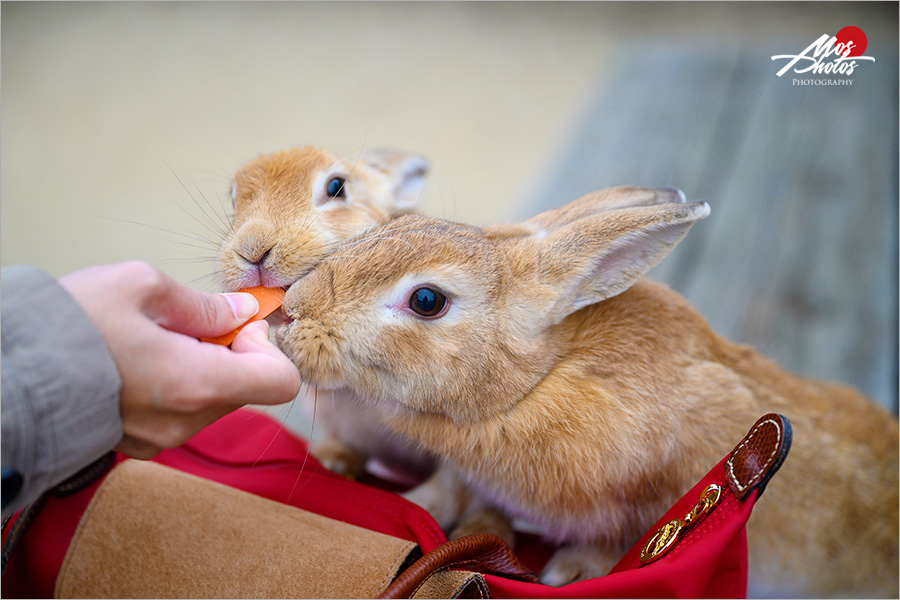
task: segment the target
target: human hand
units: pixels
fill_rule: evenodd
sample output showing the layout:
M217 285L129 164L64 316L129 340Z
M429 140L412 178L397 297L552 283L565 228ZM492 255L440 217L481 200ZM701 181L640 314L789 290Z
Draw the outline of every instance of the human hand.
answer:
M120 411L125 436L115 449L135 458L150 459L164 449L180 445L210 423L247 403L277 404L289 401L298 393L300 381L297 369L268 339L268 324L262 320L247 325L235 339L230 350L218 345L200 342L197 338L217 336L234 329L255 314L259 305L250 294L208 294L183 286L148 264L138 261L87 268L62 277L59 282L75 299L95 324L104 338L121 376Z

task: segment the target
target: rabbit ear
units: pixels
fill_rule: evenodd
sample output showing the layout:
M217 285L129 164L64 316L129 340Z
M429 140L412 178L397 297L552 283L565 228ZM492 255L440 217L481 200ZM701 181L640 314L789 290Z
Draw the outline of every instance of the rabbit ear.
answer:
M528 220L527 223L532 231L545 235L579 219L594 215L600 212L625 208L674 203L686 203L686 198L682 191L675 188L655 188L623 186L604 189L587 194L561 207L544 212Z
M391 182L393 195L397 209L410 209L417 205L422 196L429 170L429 164L426 158L418 154L385 148L365 149L360 156L360 161L369 166L387 175Z
M539 233L531 237L538 242L538 287L555 292L547 314L551 324L557 323L580 308L612 297L624 291L665 257L686 234L692 224L709 215L709 206L704 202L694 203L671 203L620 209L607 210L567 223L549 235ZM562 213L564 219L570 218L570 214Z

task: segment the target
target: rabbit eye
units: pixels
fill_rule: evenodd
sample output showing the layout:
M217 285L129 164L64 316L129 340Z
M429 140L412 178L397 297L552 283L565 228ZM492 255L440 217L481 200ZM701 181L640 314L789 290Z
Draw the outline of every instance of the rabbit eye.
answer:
M336 198L341 198L345 197L344 187L345 183L345 179L338 177L334 177L328 181L326 188L326 192L329 197Z
M439 291L429 287L421 287L412 292L409 302L410 310L423 317L430 318L435 318L443 316L447 304L447 300L445 295Z

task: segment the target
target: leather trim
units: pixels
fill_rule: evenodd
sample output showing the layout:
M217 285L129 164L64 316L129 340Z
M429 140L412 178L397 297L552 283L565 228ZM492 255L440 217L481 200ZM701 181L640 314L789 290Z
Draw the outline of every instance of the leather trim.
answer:
M401 574L386 588L379 598L408 598L413 596L428 576L437 571L450 568L457 568L507 577L533 583L537 583L537 577L520 563L510 547L497 535L490 533L478 533L449 541L426 554Z
M444 598L460 598L464 599L477 598L490 598L490 592L482 574L470 571L445 569L431 575L421 584L412 598L417 599Z
M743 500L755 489L759 489L759 494L762 494L768 482L778 470L789 452L792 439L792 428L788 419L780 414L770 413L760 418L730 454L725 463L726 480L739 500Z

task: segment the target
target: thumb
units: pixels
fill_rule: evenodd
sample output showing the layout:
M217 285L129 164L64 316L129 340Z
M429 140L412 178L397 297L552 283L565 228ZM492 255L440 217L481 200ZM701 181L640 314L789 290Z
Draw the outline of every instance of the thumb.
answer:
M166 329L194 337L213 337L229 332L245 322L259 311L258 301L249 293L208 294L182 285L170 279L170 284L151 300L148 310L159 325Z

